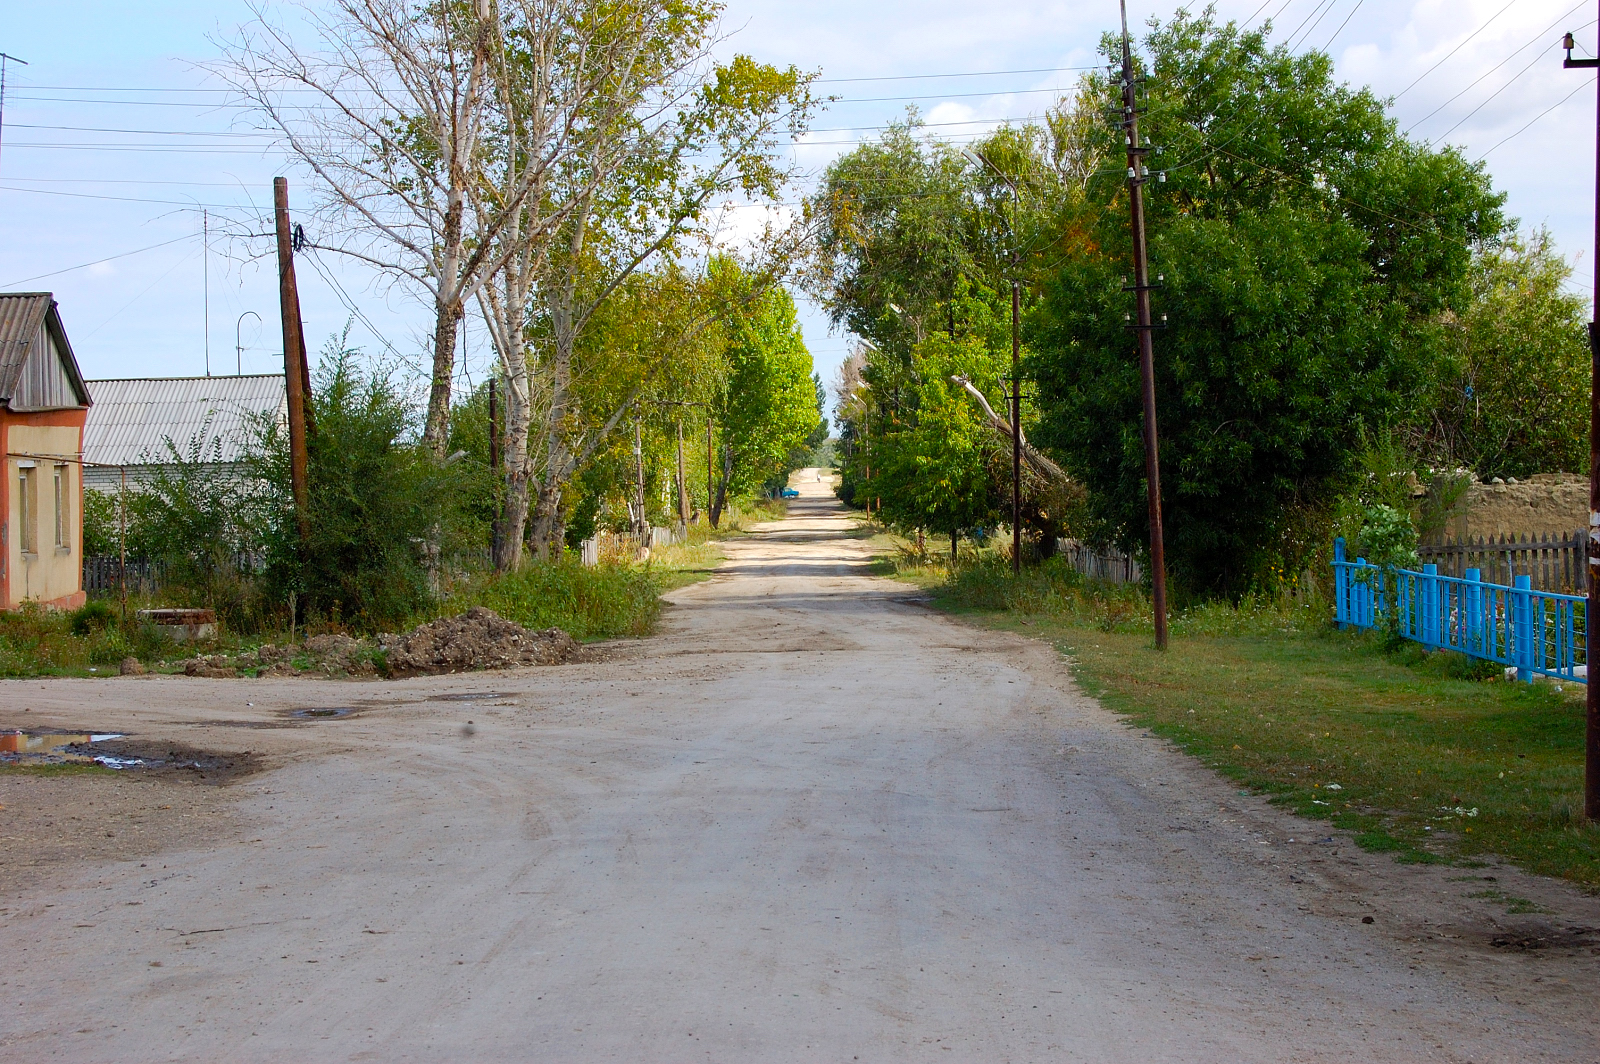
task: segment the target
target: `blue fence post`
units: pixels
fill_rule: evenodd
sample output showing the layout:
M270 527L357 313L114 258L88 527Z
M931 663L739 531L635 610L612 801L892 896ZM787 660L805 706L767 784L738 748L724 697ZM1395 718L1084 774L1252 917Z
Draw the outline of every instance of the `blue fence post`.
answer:
M1357 604L1355 622L1359 627L1368 628L1373 627L1373 608L1376 591L1372 577L1368 574L1367 579L1355 585ZM1366 558L1358 556L1356 560L1357 574L1366 574Z
M1440 590L1437 578L1437 564L1425 564L1423 568L1423 576L1417 580L1417 604L1420 641L1426 646L1435 647L1439 646L1439 614L1438 603Z
M1518 669L1518 677L1530 683L1535 679L1532 667L1534 662L1533 639L1531 576L1515 576L1511 600L1513 659Z
M1465 569L1463 591L1461 604L1463 649L1481 654L1484 648L1483 643L1482 588L1477 586L1481 581L1481 570L1475 568Z
M1347 587L1349 575L1346 559L1346 545L1343 537L1336 537L1333 547L1333 564L1335 583L1335 626L1341 628L1348 624L1349 599Z

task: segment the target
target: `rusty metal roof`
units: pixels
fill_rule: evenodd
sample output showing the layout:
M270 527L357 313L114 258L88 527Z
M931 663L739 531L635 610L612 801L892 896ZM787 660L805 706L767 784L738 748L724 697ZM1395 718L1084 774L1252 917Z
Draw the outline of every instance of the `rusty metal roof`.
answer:
M243 457L253 418L265 414L282 419L286 416L285 380L281 374L233 376L94 380L87 382L96 404L90 409L84 433L84 458L87 462L115 465L161 464L169 460L168 439L187 457L196 441L203 460L237 461Z
M0 293L0 401L9 401L14 396L31 348L42 327L47 327L62 356L63 366L81 404L89 405L89 395L68 341L52 293L46 292Z

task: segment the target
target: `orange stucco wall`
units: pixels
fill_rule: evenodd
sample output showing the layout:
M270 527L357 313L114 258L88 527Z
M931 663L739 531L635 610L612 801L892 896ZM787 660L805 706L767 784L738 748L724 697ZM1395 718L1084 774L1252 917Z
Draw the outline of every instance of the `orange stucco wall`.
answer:
M88 410L82 409L19 414L0 407L0 445L4 450L4 486L0 490L0 609L12 609L28 598L50 607L71 608L82 604L87 596L82 589L82 469L77 460L81 457L83 432ZM66 460L72 483L68 487L70 536L67 548L58 553L53 544L53 511L45 508L42 482L36 516L40 545L32 559L22 559L20 533L13 523L19 458L12 451L35 452ZM53 441L48 453L28 443L28 437L48 437ZM33 574L18 571L22 565L38 566L43 574L39 580L29 581ZM41 479L53 464L46 458L40 460ZM66 433L25 431L41 429L72 430ZM70 454L62 445L70 444Z

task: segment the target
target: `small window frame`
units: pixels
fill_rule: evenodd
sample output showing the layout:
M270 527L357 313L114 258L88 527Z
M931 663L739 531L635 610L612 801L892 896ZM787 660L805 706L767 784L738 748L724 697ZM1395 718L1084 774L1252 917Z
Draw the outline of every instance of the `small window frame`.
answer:
M67 463L56 463L54 467L53 483L54 493L54 545L57 551L70 552L71 548L70 523L70 497L71 485L69 467Z

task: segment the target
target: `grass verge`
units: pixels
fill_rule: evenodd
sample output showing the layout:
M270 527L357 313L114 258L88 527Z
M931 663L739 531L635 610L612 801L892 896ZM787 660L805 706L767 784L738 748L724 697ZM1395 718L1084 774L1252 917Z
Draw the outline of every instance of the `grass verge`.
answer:
M1583 823L1581 812L1584 713L1581 686L1505 681L1497 669L1453 653L1427 653L1413 643L1390 649L1375 635L1333 630L1322 603L1290 601L1207 606L1175 616L1168 652L1154 651L1148 605L1136 589L1096 585L1053 563L1013 578L1002 564L984 561L949 571L902 557L884 562L900 576L931 588L937 605L987 625L1047 639L1062 649L1084 690L1131 722L1171 741L1250 792L1263 794L1299 814L1350 832L1359 846L1414 862L1470 862L1479 855L1498 854L1529 870L1600 888L1600 829Z

